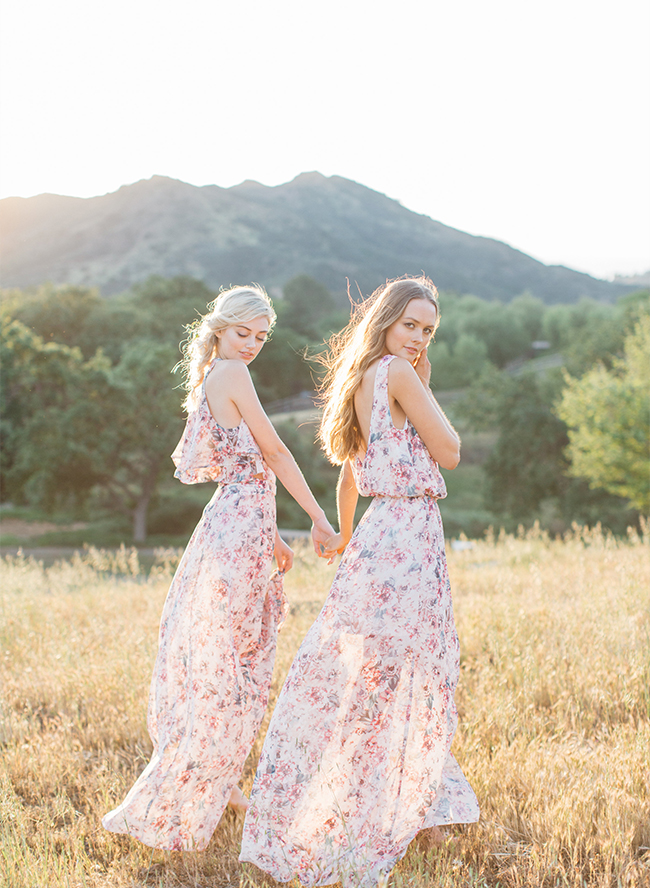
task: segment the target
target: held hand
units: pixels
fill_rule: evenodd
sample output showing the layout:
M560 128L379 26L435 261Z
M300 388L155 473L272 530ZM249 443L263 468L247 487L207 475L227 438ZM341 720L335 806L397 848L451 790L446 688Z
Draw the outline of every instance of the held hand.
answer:
M324 516L313 523L311 534L315 553L320 557L330 557L334 554L334 550L329 550L327 543L329 539L335 536L335 532L327 519Z
M413 363L414 368L416 372L426 389L429 389L430 378L431 376L431 366L426 348L418 354L418 356Z
M284 573L285 573L292 568L294 555L293 551L284 540L283 540L277 535L275 540L274 553L278 569Z
M342 555L347 545L342 534L340 532L336 534L327 541L326 548L328 550L334 551Z
M328 564L333 564L336 554L342 554L347 544L344 540L343 536L340 532L333 535L326 541L322 557L327 559Z

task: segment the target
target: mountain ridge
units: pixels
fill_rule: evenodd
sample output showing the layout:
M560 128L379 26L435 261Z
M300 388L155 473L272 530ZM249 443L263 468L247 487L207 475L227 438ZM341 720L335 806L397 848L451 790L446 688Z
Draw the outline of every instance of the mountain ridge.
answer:
M0 287L30 287L47 281L98 287L105 296L120 292L153 274L193 276L213 287L254 280L270 288L280 287L296 274L309 274L338 294L344 294L349 279L367 294L389 277L426 272L441 289L507 301L526 290L548 302L571 302L585 296L609 301L634 288L627 284L603 281L562 266L548 266L496 239L471 235L405 208L401 203L352 180L311 171L281 185L267 186L250 179L225 189L215 184L199 186L157 175L90 199L44 193L30 198L6 198L0 201L0 236L4 243Z

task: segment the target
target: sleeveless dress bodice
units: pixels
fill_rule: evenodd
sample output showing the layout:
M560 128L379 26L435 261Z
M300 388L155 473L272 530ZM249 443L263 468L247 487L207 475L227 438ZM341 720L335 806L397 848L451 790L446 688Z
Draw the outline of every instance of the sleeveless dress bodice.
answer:
M388 395L388 370L395 355L387 355L380 359L375 380L368 446L365 454L358 454L350 461L359 493L364 496L410 497L431 496L437 499L447 497L445 483L436 462L431 456L412 424L407 419L404 428L399 429L394 426L390 411Z
M238 427L231 429L220 426L211 414L205 392L205 380L215 364L216 360L210 365L200 389L198 404L188 417L183 434L171 457L176 466L175 477L185 484L193 484L216 481L222 484L244 483L252 481L262 481L274 484L275 476L264 460L259 447L243 418Z

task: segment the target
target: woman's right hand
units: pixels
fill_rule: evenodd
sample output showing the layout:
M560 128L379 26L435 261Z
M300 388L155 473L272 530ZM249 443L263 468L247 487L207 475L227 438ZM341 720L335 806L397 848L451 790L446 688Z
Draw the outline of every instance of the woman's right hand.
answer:
M336 534L327 541L327 549L335 551L339 554L343 554L344 551L347 545L342 533L338 532L340 533Z
M418 356L416 360L413 362L413 366L418 376L426 389L429 389L432 370L426 347Z
M320 557L330 558L335 554L336 550L330 550L327 544L330 539L335 536L335 531L325 516L313 521L311 535L315 553Z
M329 564L333 563L336 554L343 554L347 544L341 532L339 532L330 537L325 544L325 549L322 557L327 558Z

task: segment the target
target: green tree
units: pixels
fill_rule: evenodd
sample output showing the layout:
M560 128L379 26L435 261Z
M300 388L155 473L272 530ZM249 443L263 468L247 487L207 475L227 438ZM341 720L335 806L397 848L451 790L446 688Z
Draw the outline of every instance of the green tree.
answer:
M56 343L46 343L25 325L3 313L1 331L3 388L0 403L0 429L3 441L1 468L2 497L52 510L71 502L80 510L91 496L97 504L131 517L135 542L145 540L147 511L161 476L172 473L170 455L182 431L181 396L170 370L176 361L176 350L169 345L151 340L131 341L115 367L100 352L86 362L79 349Z
M38 335L46 343L51 342L80 347L86 356L90 356L82 344L85 338L89 318L105 305L97 290L68 284L58 286L48 283L35 289L23 292L15 290L5 293L3 298L4 308ZM89 354L94 354L96 349L92 348Z
M184 276L167 279L157 276L151 276L145 282L135 285L121 297L120 301L132 306L140 315L141 321L136 335L152 339L161 337L173 345L177 345L185 335L185 326L191 323L206 312L207 305L216 298L217 294L212 291L201 281Z
M650 513L650 315L645 315L637 323L633 331L624 341L624 358L614 358L611 370L602 365L593 368L580 378L566 377L567 384L556 413L569 427L569 444L567 452L571 462L570 474L588 479L591 488L600 488L627 499L634 508Z
M284 324L281 318L272 332L270 339L251 366L250 370L259 396L263 403L267 403L314 389L313 368L305 359L305 355L311 348L315 350L315 343Z
M554 405L560 396L564 382L558 370L542 375L527 373L514 377L488 366L480 378L469 389L464 399L455 406L456 411L475 430L497 430L497 440L483 467L485 474L484 495L485 507L497 514L504 523L530 522L539 517L559 530L573 521L594 525L598 521L618 532L622 532L635 518L623 500L601 490L591 490L585 480L568 476L569 462L565 451L568 443L567 426L554 412Z
M157 276L152 276L145 281L135 285L128 291L110 300L103 300L88 317L80 345L86 354L91 354L100 347L115 364L130 341L138 339L152 339L175 348L176 360L180 359L179 343L186 337L186 327L206 312L206 306L217 296L201 282L187 277L167 279Z
M436 389L450 389L463 387L468 385L482 373L488 363L487 350L485 343L472 334L462 333L455 342L453 348L445 341L435 343L430 350L430 359L432 367L432 383Z
M70 500L80 507L87 498L98 480L97 440L104 421L105 404L109 387L107 378L108 362L100 353L87 362L78 349L55 343L47 343L19 321L3 312L1 317L2 393L0 404L0 427L2 435L2 497L37 505L50 510Z
M283 306L288 310L282 312L283 321L297 333L318 342L321 338L321 327L328 317L336 313L338 308L334 298L326 287L311 277L303 274L292 279L283 287Z
M639 318L650 310L650 291L638 291L622 298L615 304L600 303L590 299L584 299L575 304L551 306L546 310L543 321L543 337L551 342L551 347L562 352L566 361L566 368L572 376L580 376L598 362L602 362L606 367L610 368L615 357L622 355L624 339Z
M274 305L278 318L269 342L251 367L251 372L260 398L265 403L298 394L303 391L313 391L315 382L323 370L322 366L311 358L324 348L323 341L346 324L350 314L341 311L326 287L307 275L299 275L286 284L283 293L283 299L276 301Z
M201 282L188 277L165 278L152 276L112 299L102 299L96 290L69 285L55 286L47 283L33 290L11 290L2 292L2 302L5 310L40 336L46 342L54 342L79 347L86 358L90 357L100 348L115 362L130 340L140 338L156 339L177 346L185 335L185 327L206 311L207 305L216 295Z
M531 342L542 338L543 323L546 307L543 301L527 292L521 295L516 297L509 303L508 307L517 319L520 326L525 332L528 339Z
M104 406L105 414L97 444L98 475L96 489L97 500L113 511L128 515L132 520L134 542L142 542L146 539L148 510L161 478L169 476L173 470L170 455L181 435L183 422L180 406L182 397L171 371L176 361L176 351L171 345L147 339L131 341L118 363L107 372L109 388Z
M484 466L487 475L486 500L494 509L508 514L517 520L526 520L536 515L543 500L561 495L564 464L562 454L567 442L566 427L551 411L552 394L533 373L507 379L496 409L498 419L499 437Z
M471 334L484 343L486 347L489 360L498 367L502 367L508 362L520 356L530 347L531 339L517 313L501 303L485 303L463 322L462 328L463 332Z
M452 347L462 331L465 323L484 308L486 303L483 299L470 295L460 296L454 293L442 292L439 296L441 319L441 325L436 333L436 340L448 342Z

